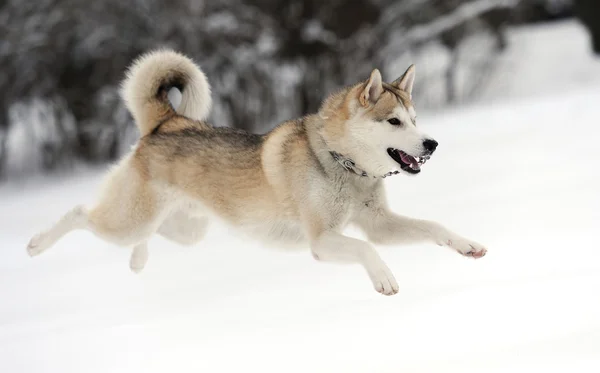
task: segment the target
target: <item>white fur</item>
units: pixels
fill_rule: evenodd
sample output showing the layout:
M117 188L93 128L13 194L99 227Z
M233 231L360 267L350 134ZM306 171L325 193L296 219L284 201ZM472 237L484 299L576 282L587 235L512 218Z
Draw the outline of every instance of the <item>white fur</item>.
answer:
M408 110L400 105L389 118L395 117L402 121L403 125L399 126L390 125L387 121L381 122L375 121L368 115L364 109L359 109L358 114L347 123L348 130L341 146L340 152L354 160L360 168L373 175L383 175L391 171L400 170L400 166L387 154L387 148L394 148L399 149L414 157L422 156L426 150L423 145L424 140L431 138L416 126L414 109Z
M359 263L365 268L376 290L385 295L392 295L398 292L399 288L397 283L392 273L371 245L364 241L349 237L333 232L327 232L321 236L311 246L313 256L318 260L350 264Z
M334 184L323 178L316 177L311 182L312 186L305 209L318 216L331 227L309 243L313 255L316 260L337 263L359 264L366 270L376 291L386 295L395 294L398 290L398 285L391 272L370 243L345 236L341 233L350 224L355 225L364 232L370 242L383 245L408 244L427 242L450 248L467 257L479 258L485 255L487 251L483 245L465 238L435 222L401 216L393 213L388 206L383 185L380 179L362 178L352 186L340 181Z
M391 158L387 152L388 147L401 150L414 157L421 157L427 152L422 143L427 139L431 139L428 135L416 127L416 113L413 106L405 107L399 103L392 114L382 122L374 121L367 107L363 107L356 101L355 106L351 108L352 116L346 123L347 130L342 139L338 139L336 143L330 143L337 151L355 161L359 168L372 175L383 175L391 171L401 170L400 165ZM381 76L378 70L374 69L361 94L363 102L376 103L383 92ZM411 65L403 75L392 84L411 94L415 77L415 66ZM394 117L401 121L403 125L391 125L386 121Z

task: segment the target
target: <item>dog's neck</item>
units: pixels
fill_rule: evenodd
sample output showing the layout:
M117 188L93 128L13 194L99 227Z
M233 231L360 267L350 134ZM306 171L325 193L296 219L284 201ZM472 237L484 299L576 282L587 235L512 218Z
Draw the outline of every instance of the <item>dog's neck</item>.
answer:
M399 171L395 171L389 172L383 175L379 176L370 175L365 171L356 166L356 164L353 160L338 153L334 151L329 151L334 160L338 162L346 171L351 172L357 175L362 177L385 178L399 173Z
M392 171L382 175L376 175L370 174L358 166L354 160L344 155L333 150L320 133L319 128L324 125L324 118L319 115L312 115L304 119L304 127L307 133L309 146L320 163L327 169L332 167L340 172L354 174L364 180L382 179L399 173L399 171ZM340 171L339 166L342 168Z
M334 160L338 162L345 170L353 173L362 177L368 177L367 172L358 168L353 160L349 158L345 157L338 153L334 151L329 151Z

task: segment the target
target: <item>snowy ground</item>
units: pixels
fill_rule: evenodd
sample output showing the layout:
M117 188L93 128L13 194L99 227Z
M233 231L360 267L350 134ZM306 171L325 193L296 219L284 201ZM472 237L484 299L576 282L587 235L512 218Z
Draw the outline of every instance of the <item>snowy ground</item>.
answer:
M566 93L558 87L556 95L425 115L421 112L419 123L441 143L438 151L418 177L397 176L386 180L392 207L404 214L441 221L458 232L489 246L488 256L475 262L433 245L378 248L402 287L400 293L390 298L376 294L362 269L316 263L308 253L288 253L269 250L239 237L216 225L198 247L183 248L156 237L151 243L151 258L144 273L134 276L128 269L129 251L100 241L87 232L73 232L45 254L31 260L24 251L31 234L47 226L75 203L91 201L102 174L91 170L76 177L33 180L24 185L7 184L0 187L0 372L33 372L395 372L600 372L600 205L599 146L600 89L574 88Z

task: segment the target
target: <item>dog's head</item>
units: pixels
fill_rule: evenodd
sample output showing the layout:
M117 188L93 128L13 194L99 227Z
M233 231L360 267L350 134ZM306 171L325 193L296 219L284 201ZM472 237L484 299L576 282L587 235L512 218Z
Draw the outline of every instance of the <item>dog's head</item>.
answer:
M352 159L358 167L373 175L383 175L391 171L401 170L409 174L418 174L423 164L434 152L438 143L416 127L416 114L411 95L415 76L415 66L411 65L402 76L390 84L384 83L379 71L375 68L368 79L329 97L324 103L319 112L324 124L320 132L330 149Z

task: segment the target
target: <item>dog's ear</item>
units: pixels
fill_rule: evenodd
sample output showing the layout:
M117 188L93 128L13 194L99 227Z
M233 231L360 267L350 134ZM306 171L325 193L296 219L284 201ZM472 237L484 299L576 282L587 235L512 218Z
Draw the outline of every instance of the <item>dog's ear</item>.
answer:
M406 92L412 96L412 91L415 78L416 68L414 64L412 64L401 77L395 80L392 85Z
M366 107L369 105L369 102L373 103L377 102L377 101L383 92L382 78L380 73L378 69L374 69L371 74L369 79L366 84L363 90L360 94L359 100L361 104Z

